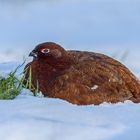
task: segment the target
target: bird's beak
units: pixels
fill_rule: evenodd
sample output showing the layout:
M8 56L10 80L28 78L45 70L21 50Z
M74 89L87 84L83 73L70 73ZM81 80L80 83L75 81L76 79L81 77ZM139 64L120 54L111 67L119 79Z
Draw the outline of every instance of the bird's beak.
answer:
M32 51L29 55L29 57L32 57L37 58L38 57L37 53L33 52Z

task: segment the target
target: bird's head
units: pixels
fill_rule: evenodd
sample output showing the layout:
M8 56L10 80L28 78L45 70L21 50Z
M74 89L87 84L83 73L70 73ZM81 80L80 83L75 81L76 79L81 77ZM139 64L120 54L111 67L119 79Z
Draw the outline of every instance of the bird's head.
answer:
M35 59L33 60L43 60L41 59L48 60L57 60L65 56L66 52L65 49L64 49L59 45L55 43L51 42L48 42L44 43L37 45L33 51L28 55L31 56Z
M66 50L59 45L55 43L51 42L48 42L44 43L37 45L33 51L28 55L33 57L35 61L37 60L39 62L43 64L48 64L52 66L57 69L64 69L70 67L70 66L73 62L73 60L71 60L71 58L69 54Z

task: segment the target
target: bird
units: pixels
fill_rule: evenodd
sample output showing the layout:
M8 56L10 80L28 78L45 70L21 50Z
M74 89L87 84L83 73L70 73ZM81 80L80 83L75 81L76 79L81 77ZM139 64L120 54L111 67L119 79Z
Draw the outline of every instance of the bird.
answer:
M89 105L93 104L95 105L99 105L105 102L114 104L120 102L125 102L127 99L135 103L140 103L140 83L138 79L127 67L117 60L108 56L104 54L94 52L74 50L66 50L60 45L53 42L45 42L38 45L33 49L29 55L33 57L33 60L26 65L24 69L24 73L25 77L24 82L26 85L31 74L31 78L32 76L31 82L34 88L41 92L45 97L52 98L58 98L66 101L73 104L80 105ZM36 91L32 89L33 92Z

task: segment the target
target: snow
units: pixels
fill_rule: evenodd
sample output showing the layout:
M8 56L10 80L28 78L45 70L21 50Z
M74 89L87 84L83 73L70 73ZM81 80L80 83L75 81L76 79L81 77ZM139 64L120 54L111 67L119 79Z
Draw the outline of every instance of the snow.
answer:
M100 86L96 85L95 85L90 89L95 90Z
M31 93L27 90L23 90L21 94L14 100L7 101L2 99L0 102L0 136L5 140L16 140L14 139L23 140L32 140L30 139L39 140L47 140L45 139L54 140L86 140L84 139L91 140L112 140L116 139L114 138L131 140L134 132L137 137L140 137L139 131L140 127L139 123L140 121L140 105L137 105L130 102L126 102L125 104L120 103L115 105L105 103L99 106L92 106L94 105L86 106L78 106L70 104L62 100L45 98L33 97Z
M129 101L122 103L114 104L104 103L99 106L90 105L88 106L81 106L73 105L65 101L58 99L45 98L41 96L34 97L30 91L24 89L21 93L16 99L12 100L0 100L0 137L4 140L57 140L118 140L140 140L140 134L139 132L140 128L140 104L135 104ZM0 72L2 75L6 74L15 68L21 63L18 62L9 62L5 63L0 63ZM131 60L133 65L130 65L130 61L127 61L126 64L130 69L134 70L135 74L139 77L138 71L140 68L136 60L137 54L136 56L136 52L134 55L130 54L130 56L126 59ZM20 69L18 73L21 73L22 69ZM135 65L136 67L132 67Z

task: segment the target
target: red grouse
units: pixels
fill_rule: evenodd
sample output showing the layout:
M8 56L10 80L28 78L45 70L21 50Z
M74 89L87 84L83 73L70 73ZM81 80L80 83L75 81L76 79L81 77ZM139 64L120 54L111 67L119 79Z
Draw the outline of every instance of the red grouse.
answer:
M55 43L50 42L46 42L38 45L29 55L34 57L32 62L26 65L25 70L25 84L28 80L30 74L32 78L32 84L35 88L39 88L39 92L40 90L44 96L63 99L71 103L79 105L84 105L93 104L97 105L106 102L115 103L119 102L123 102L126 100L130 100L134 102L140 102L140 83L138 79L122 64L114 59L102 54L92 52L82 51L75 51L73 50L67 51L59 45ZM29 73L31 69L31 74Z

